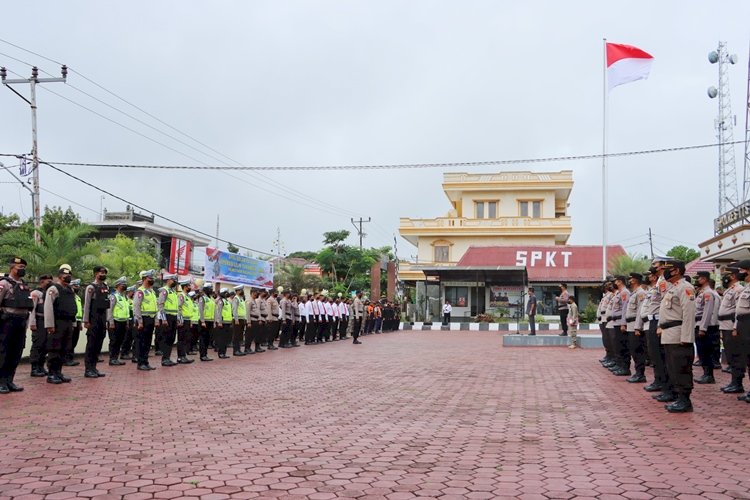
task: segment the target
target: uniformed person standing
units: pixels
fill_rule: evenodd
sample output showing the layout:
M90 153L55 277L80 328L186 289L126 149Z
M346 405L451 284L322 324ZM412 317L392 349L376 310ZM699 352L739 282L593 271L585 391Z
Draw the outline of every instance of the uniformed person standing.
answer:
M732 335L734 327L737 300L742 290L741 282L745 277L744 273L738 268L732 266L724 269L722 277L722 284L725 290L720 305L718 314L719 326L725 352L726 359L732 376L731 381L728 385L721 388L722 392L731 394L738 393L744 393L743 380L745 367L741 367L737 373L732 373L732 366L737 354L737 345L738 337Z
M613 365L615 358L606 327L606 309L612 297L611 284L605 281L602 285L603 296L598 305L597 312L597 321L599 325L602 340L605 351L605 355L599 362L605 367ZM530 288L530 296L531 294L532 288ZM530 320L531 322L531 316L529 316Z
M130 359L134 362L136 362L135 357L133 354L134 337L133 318L133 297L137 286L131 286L126 289L126 296L129 307L129 318L126 329L126 333L123 342L122 351L120 359L125 360Z
M126 294L127 284L127 280L124 276L115 281L115 293L110 295L110 305L107 318L110 333L109 354L109 366L118 366L126 364L120 358L121 349L127 330L128 324L130 317L130 306Z
M162 278L165 282L165 286L160 289L157 301L157 325L159 328L157 336L157 350L162 354L162 360L161 365L165 367L171 367L178 364L171 359L171 353L175 340L177 331L178 299L177 293L175 289L177 285L177 274L165 274Z
M109 296L109 288L106 282L108 272L105 266L97 266L93 269L95 280L87 286L84 295L84 301L83 320L86 331L87 339L85 355L85 378L96 378L105 377L104 373L98 371L96 367L107 332L107 316L110 305Z
M211 340L214 328L215 306L215 301L213 297L213 286L206 284L203 289L203 293L198 303L200 326L199 352L201 361L212 361L213 359L208 356L208 349L211 344Z
M303 339L305 345L310 345L310 331L312 308L307 295L303 294L298 305L300 318L300 335Z
M181 290L178 294L178 306L177 323L178 333L177 338L178 364L189 364L195 361L187 357L190 348L191 340L191 325L194 317L197 313L197 308L192 299L189 295L190 291L190 280L186 279L179 282Z
M347 302L344 298L339 301L339 339L344 341L347 337L347 330L349 319L349 308Z
M0 394L23 391L23 387L16 385L13 380L25 346L26 332L30 312L33 313L34 305L30 295L31 291L22 279L26 273L27 262L19 257L12 257L9 262L9 274L0 278Z
M255 337L255 352L259 353L266 351L260 346L265 343L269 335L267 331L270 321L268 305L268 293L264 291L260 293L260 294L257 300L258 308L260 316L259 329Z
M58 271L58 281L47 289L44 308L45 314L44 323L47 330L48 373L47 382L53 384L69 383L71 379L62 373L64 361L72 336L72 332L77 310L75 298L75 293L70 285L73 277L69 268L64 267ZM86 373L99 373L86 371Z
M666 369L664 348L657 333L658 323L658 316L662 298L662 294L657 285L661 272L652 266L647 272L646 277L649 286L646 292L646 296L640 312L641 320L639 324L641 330L646 336L646 345L653 368L654 378L652 383L643 388L648 392L660 392L665 403L674 399L673 391L670 385Z
M607 338L612 350L612 359L603 365L611 372L615 372L619 369L618 360L618 354L617 333L613 325L613 316L612 318L616 290L614 284L614 276L608 283L611 295L609 300L606 305L603 320L605 324L605 330Z
M669 377L677 397L676 401L664 407L670 412L689 412L693 410L690 396L693 388L692 367L694 355L693 345L695 338L695 292L692 285L684 280L685 262L675 260L664 263L664 278L673 285L664 293L659 312L659 333L666 352L666 364Z
M231 303L233 317L232 334L233 356L244 356L248 353L243 350L244 340L247 324L246 315L247 317L244 289L243 284L234 288L235 293Z
M75 350L77 346L83 326L83 303L80 294L81 279L73 279L71 282L71 286L75 294L75 299L77 308L76 321L74 325L71 343L63 366L71 367L80 365L80 362L75 360Z
M155 272L152 270L140 272L140 276L143 280L143 284L138 288L134 295L133 305L134 325L136 327L137 349L137 369L142 371L155 370L155 367L150 366L148 358L154 331L157 312L157 299L155 291L153 289Z
M354 321L352 333L353 340L353 344L362 344L358 339L361 331L364 314L364 306L361 299L363 294L359 292L354 300L352 310L353 308L353 315Z
M719 335L718 314L721 300L709 284L710 272L700 271L696 274L697 280L696 303L696 336L695 340L697 352L703 371L703 375L693 381L700 384L715 384L713 350L716 339Z
M279 348L285 348L289 347L289 343L293 326L293 313L291 305L290 295L290 291L284 291L281 299L279 303L279 307L281 324L281 333L279 343Z
M734 265L740 270L740 277L744 278L745 285L739 294L737 300L735 321L733 330L731 336L736 337L735 350L735 354L731 363L732 373L732 380L739 379L740 384L744 378L745 373L750 374L750 284L750 260L746 259L738 262ZM750 392L738 396L738 399L750 403Z
M300 345L298 342L299 333L301 328L301 315L299 307L298 299L298 295L293 295L291 299L291 306L292 310L293 322L291 337L291 347L299 347Z
M639 273L630 273L629 280L631 291L625 312L626 320L626 327L628 338L629 355L633 362L635 371L633 375L626 381L630 383L644 383L647 381L645 375L646 349L646 336L643 331L643 323L640 312L643 304L646 298L646 291L642 289L643 276ZM628 359L628 372L630 363Z
M226 354L231 334L231 328L233 320L231 306L230 291L226 288L221 288L219 296L215 301L214 328L214 339L218 354L218 358L223 359L227 359L230 357Z
M613 336L615 339L615 351L617 358L617 369L612 373L617 376L630 376L630 355L628 345L628 340L626 320L625 316L627 304L630 294L626 286L628 278L624 276L617 276L615 279L615 290L612 302L612 314Z
M34 303L34 309L29 315L29 328L32 332L31 338L32 342L29 358L31 366L31 377L44 377L48 375L45 369L46 357L46 331L44 323L44 301L47 289L52 283L52 275L45 274L39 277L39 286L35 289L31 291L31 297Z
M268 350L277 350L278 348L274 346L274 340L279 332L280 322L280 309L278 300L277 299L278 295L275 291L267 300L268 319L266 335L267 333L266 341Z
M262 340L260 329L260 310L258 298L258 293L256 290L252 290L249 298L245 301L246 325L245 341L244 352L247 354L254 354L253 345L253 341L255 344L255 349L259 348Z

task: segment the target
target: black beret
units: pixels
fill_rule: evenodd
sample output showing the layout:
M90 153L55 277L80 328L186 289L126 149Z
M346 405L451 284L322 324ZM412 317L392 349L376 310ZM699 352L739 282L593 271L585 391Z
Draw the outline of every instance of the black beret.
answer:
M643 276L639 273L633 272L629 274L630 278L632 278L640 282L644 281L643 280Z
M707 271L698 271L696 274L697 277L702 277L708 279L712 278L711 277L711 273Z

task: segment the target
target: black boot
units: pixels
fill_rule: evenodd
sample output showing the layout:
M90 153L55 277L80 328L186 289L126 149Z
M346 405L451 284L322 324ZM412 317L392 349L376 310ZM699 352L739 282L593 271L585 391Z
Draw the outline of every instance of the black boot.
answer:
M674 393L670 392L663 392L659 394L651 397L657 401L660 402L672 402L676 401L677 397Z
M699 384L715 384L715 380L713 374L713 369L704 367L703 370L703 375L699 378L693 380Z
M627 379L627 382L632 383L645 383L647 380L644 374L636 372L634 375Z
M735 393L744 393L744 388L742 384L742 378L733 376L730 384L721 388L721 391L728 394Z
M648 392L659 392L662 390L663 386L662 384L658 383L656 381L644 387L644 390Z
M0 379L0 394L7 394L11 392L9 388L5 379Z
M665 406L668 412L673 413L677 413L692 412L693 410L692 404L688 395L684 394L680 394L675 402Z
M31 369L31 377L44 377L48 375L48 372L44 369L42 365L36 364L32 364Z

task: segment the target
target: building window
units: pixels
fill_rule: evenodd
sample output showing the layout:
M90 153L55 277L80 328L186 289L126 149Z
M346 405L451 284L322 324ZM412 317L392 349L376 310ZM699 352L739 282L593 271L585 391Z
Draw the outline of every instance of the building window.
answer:
M520 201L520 216L522 217L541 218L541 201Z
M483 219L487 218L492 219L497 218L497 201L479 201L475 203L475 213L477 219Z
M449 301L453 306L460 307L468 307L468 287L449 287L445 287L445 300Z
M449 246L446 245L434 246L434 262L449 262Z

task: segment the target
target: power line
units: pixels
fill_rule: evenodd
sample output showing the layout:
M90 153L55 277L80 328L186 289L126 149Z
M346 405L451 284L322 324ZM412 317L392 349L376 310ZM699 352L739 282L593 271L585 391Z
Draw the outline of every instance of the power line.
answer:
M616 153L576 155L568 156L497 160L469 162L394 164L350 165L308 165L286 166L233 166L225 165L211 166L177 165L133 164L122 163L114 164L106 163L72 162L55 161L57 165L91 167L114 168L149 169L178 170L267 171L335 170L365 170L388 169L419 169L491 166L589 160L600 159L604 157L625 157L705 149L730 144L744 144L744 141L733 141L729 144L714 143L622 152Z
M210 234L196 229L192 226L187 225L165 216L161 215L142 206L119 196L111 192L101 188L56 166L49 162L43 161L39 161L60 173L61 173L75 180L107 195L146 212L149 212L158 217L188 230L206 237L220 241L227 244L232 243L228 240L223 239ZM243 249L260 254L276 257L281 257L275 254L240 245L235 245Z

